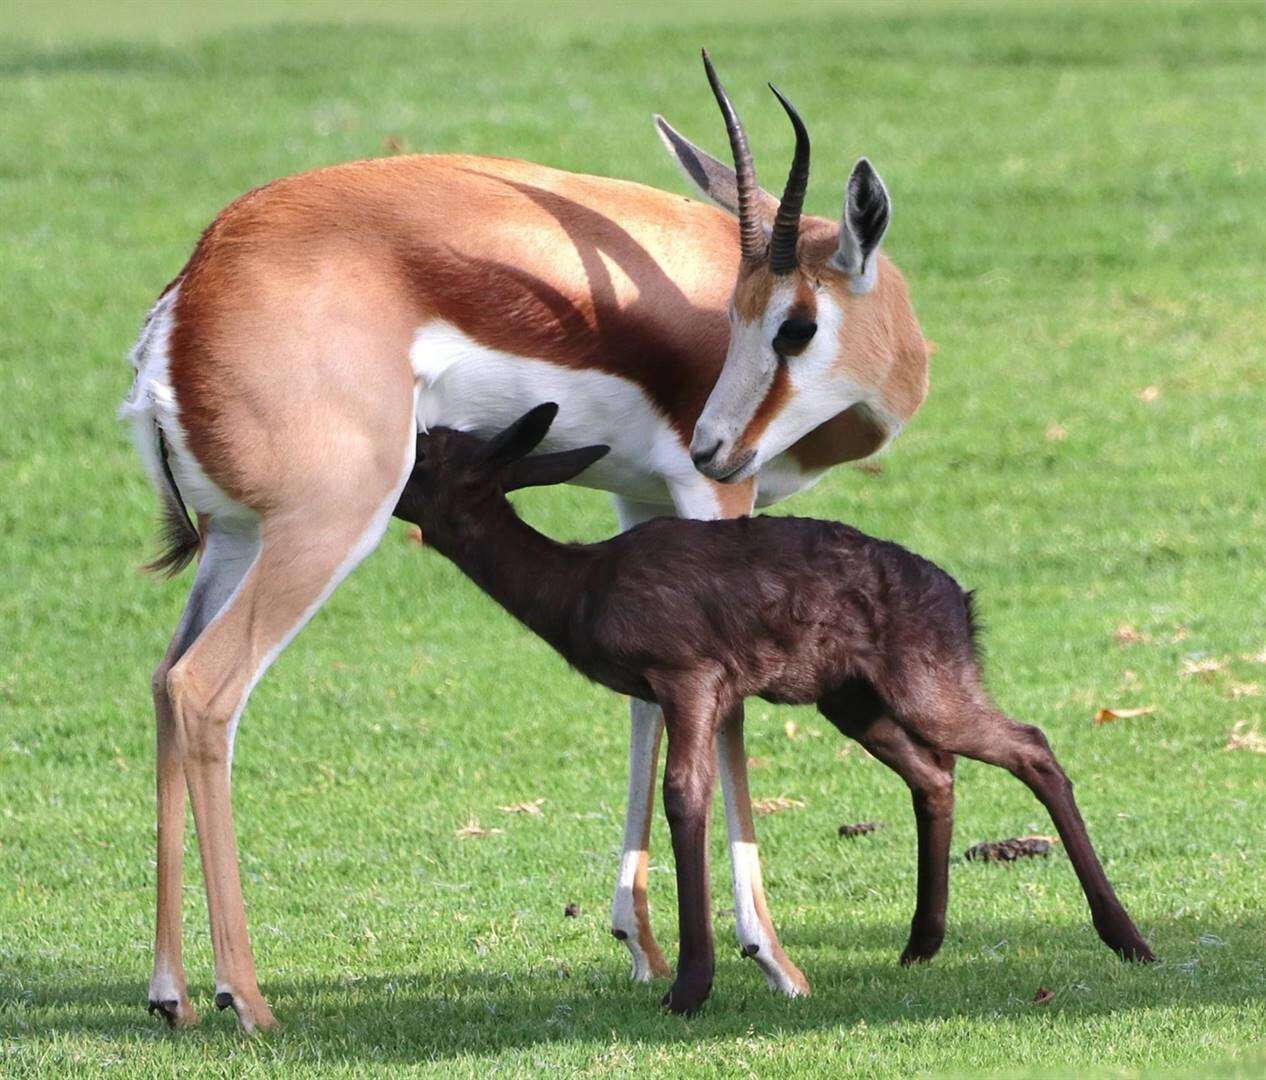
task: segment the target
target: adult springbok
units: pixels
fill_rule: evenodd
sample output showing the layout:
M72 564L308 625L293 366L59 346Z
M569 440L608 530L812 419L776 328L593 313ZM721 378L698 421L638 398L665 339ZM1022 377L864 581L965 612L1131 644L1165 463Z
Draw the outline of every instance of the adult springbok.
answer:
M622 527L665 513L704 518L739 516L809 486L833 465L869 455L893 439L926 394L927 351L899 271L878 251L891 212L884 184L863 158L849 177L841 221L801 216L811 157L808 133L793 107L779 94L795 131L795 153L781 201L760 190L743 128L705 53L706 72L726 123L736 168L722 166L657 118L660 135L691 181L722 210L629 182L563 172L527 162L475 156L410 156L345 164L276 181L239 198L217 217L148 315L131 358L138 374L123 410L166 509L167 548L154 566L173 572L201 553L188 604L152 682L157 724L157 921L150 1004L175 1026L194 1023L181 956L181 887L186 785L193 808L208 897L218 1007L232 1007L246 1031L275 1023L257 985L238 870L230 797L233 745L245 701L262 674L342 580L379 543L413 465L416 432L438 424L489 436L542 400L561 405L545 451L605 443L612 451L576 481L613 493ZM911 784L920 828L918 905L906 959L931 955L942 936L953 762L873 724L857 736ZM763 894L746 781L741 711L735 708L718 738L740 942L776 988L797 995L809 986L778 945ZM648 833L663 716L654 705L633 703L628 812L611 928L632 952L634 978L670 973L650 929L645 897Z

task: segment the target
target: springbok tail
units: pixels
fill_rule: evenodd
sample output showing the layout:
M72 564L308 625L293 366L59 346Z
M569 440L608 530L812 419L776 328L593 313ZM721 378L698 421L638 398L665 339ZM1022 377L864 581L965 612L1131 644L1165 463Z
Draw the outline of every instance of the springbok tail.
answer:
M160 531L162 549L157 557L143 566L144 570L170 579L187 567L198 551L201 543L199 534L192 521L181 493L172 473L168 457L167 442L156 417L152 424L156 455L161 468L162 482L158 489L162 505L162 521Z

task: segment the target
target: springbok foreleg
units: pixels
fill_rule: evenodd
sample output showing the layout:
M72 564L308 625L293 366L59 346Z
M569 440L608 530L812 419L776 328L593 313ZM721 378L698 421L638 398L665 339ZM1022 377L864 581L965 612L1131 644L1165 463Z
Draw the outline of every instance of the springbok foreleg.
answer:
M744 709L739 704L727 717L717 734L717 750L726 811L737 933L742 953L756 961L770 986L792 997L809 995L810 985L804 975L785 954L779 942L767 908L756 841L747 776L747 761L743 735Z
M650 926L647 886L649 858L649 836L654 804L654 789L659 749L663 728L663 716L658 706L642 701L630 700L630 739L627 813L618 879L611 920L612 934L628 947L632 960L632 978L636 981L648 981L653 977L668 977L672 974Z
M629 767L626 818L618 876L612 907L611 933L628 947L632 963L631 977L637 981L648 981L653 977L669 977L672 973L651 930L647 892L649 857L649 837L654 805L654 793L663 723L662 712L656 704L630 699ZM614 501L621 530L626 530L641 522L670 512L667 508L636 502L617 496Z

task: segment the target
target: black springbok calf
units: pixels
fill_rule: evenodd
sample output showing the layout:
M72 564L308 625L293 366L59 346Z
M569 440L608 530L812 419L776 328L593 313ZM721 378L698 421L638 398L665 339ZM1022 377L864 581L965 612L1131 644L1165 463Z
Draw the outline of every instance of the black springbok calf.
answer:
M519 519L504 493L517 488L569 481L607 452L600 446L527 457L546 435L558 407L544 403L489 441L440 427L418 437L416 465L394 513L420 526L424 542L450 559L474 582L587 676L620 693L657 703L665 714L668 748L663 794L676 863L681 951L676 979L664 1002L674 1012L692 1013L706 1000L714 977L714 953L709 900L707 828L715 775L714 735L729 713L751 695L776 703L813 704L846 735L883 722L900 731L914 752L966 755L1005 768L1025 783L1048 809L1084 890L1099 937L1125 959L1151 961L1153 955L1115 895L1092 848L1068 780L1039 729L1013 722L993 705L982 686L969 595L940 568L893 543L880 541L842 524L808 519L759 517L708 522L660 517L598 544L558 544Z

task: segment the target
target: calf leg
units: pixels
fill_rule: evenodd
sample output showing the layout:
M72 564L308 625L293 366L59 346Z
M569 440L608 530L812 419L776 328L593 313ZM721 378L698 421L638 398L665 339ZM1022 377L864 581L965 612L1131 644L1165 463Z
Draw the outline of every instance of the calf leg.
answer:
M953 823L954 793L954 756L934 749L911 735L883 711L883 704L870 691L824 699L819 709L842 733L858 741L869 753L898 773L911 789L918 845L916 901L909 940L900 958L903 965L930 960L940 948L944 938L948 892L948 869Z
M935 731L937 744L947 751L981 760L1005 768L1027 785L1049 812L1085 893L1094 925L1101 939L1125 960L1149 962L1156 959L1115 894L1096 855L1073 796L1073 786L1055 758L1043 733L1036 727L1018 724L987 703L971 702L963 706L959 702L914 725L924 739ZM948 704L953 698L937 696Z
M710 993L715 965L709 886L708 823L715 778L715 730L719 713L715 696L705 696L692 686L657 694L664 708L668 737L668 748L663 793L675 859L678 894L680 950L675 981L662 1003L673 1012L689 1015L698 1011Z

